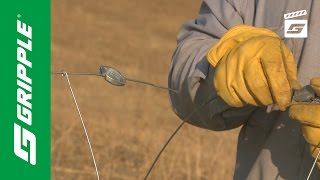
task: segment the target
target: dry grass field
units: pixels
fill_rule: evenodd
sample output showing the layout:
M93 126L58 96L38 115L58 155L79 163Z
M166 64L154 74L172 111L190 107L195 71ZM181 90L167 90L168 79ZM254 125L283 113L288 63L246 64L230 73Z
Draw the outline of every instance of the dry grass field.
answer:
M176 35L182 23L196 16L201 2L192 0L52 0L52 71L59 71L63 69L72 72L98 72L98 68L102 65L108 65L116 68L129 77L165 85L167 84L167 75L172 53L176 45ZM99 77L81 76L71 76L71 81L88 130L102 180L110 179L119 180L142 179L150 166L157 153L174 130L181 121L171 110L167 91L129 82L125 87L112 86ZM156 179L219 180L232 179L233 174L237 136L239 129L223 132L214 132L186 125L180 131L168 147L150 175L150 179ZM94 168L87 142L71 96L65 78L58 75L52 75L52 180L92 180L96 179Z

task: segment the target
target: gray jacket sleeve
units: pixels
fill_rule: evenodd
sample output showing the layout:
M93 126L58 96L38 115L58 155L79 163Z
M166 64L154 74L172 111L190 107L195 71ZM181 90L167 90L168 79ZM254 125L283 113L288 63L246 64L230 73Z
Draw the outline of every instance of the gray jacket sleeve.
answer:
M213 46L228 29L238 24L243 24L243 20L240 12L236 4L223 0L204 0L201 6L199 14L197 18L189 21L182 26L177 37L177 47L173 55L168 79L169 87L179 91L179 93L170 92L170 97L173 110L181 119L185 120L189 123L199 127L214 130L223 130L235 128L243 124L248 118L251 113L254 109L253 107L237 108L230 108L222 99L218 97L213 85L214 68L207 62L206 55L209 48ZM210 102L200 108L197 107L212 98ZM195 109L198 109L190 118L186 119Z

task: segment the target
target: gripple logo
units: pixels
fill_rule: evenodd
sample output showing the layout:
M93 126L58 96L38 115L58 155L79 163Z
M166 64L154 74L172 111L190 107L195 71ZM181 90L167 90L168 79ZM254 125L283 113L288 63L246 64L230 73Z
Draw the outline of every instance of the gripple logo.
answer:
M308 21L306 20L288 20L290 19L306 15L308 11L304 10L300 10L302 11L298 11L290 13L284 14L285 24L285 29L284 27L285 32L284 33L286 38L307 38L308 32Z

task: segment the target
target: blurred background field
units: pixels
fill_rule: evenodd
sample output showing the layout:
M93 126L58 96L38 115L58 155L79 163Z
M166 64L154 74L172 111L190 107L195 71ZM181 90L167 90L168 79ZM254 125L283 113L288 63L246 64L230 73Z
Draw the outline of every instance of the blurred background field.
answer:
M196 17L201 1L185 0L74 0L52 0L52 71L59 71L63 69L72 72L98 72L98 68L102 65L108 65L116 68L129 77L148 81L167 86L167 75L172 54L176 45L176 35L181 25L189 19ZM94 151L102 180L106 179L119 180L142 179L162 146L181 121L171 110L167 91L129 82L125 87L112 86L99 77L75 76L70 79L82 111ZM168 147L150 175L150 179L197 179L202 180L209 179L219 180L232 179L233 174L237 136L239 129L223 132L210 131L186 125L181 130ZM92 180L96 179L94 168L84 133L65 79L58 75L52 75L52 180Z

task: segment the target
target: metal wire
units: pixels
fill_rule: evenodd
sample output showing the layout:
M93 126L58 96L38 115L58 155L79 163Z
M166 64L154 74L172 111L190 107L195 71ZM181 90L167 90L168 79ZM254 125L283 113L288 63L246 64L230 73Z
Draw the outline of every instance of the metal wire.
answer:
M167 90L177 93L179 93L179 91L166 87L153 83L152 83L145 81L133 79L129 78L125 76L124 77L127 81L131 81L131 82L143 84L151 86L158 88ZM81 72L68 72L68 75L84 75L93 76L106 77L100 74L95 73ZM52 72L52 74L59 74L64 75L65 70L60 72ZM106 80L109 82L107 78Z
M102 76L102 75L95 73L80 72L68 72L68 75L87 75L98 76ZM63 71L59 72L53 72L50 74L58 74L65 75L66 71Z
M62 71L60 72L52 72L52 74L60 74L66 76L70 90L71 93L75 103L83 128L87 138L92 157L95 167L98 180L99 180L99 176L98 169L96 163L91 145L87 131L79 108L77 103L76 98L73 92L70 81L68 75L88 75L99 76L104 77L104 76L100 74L90 73L77 73L79 72L67 73L66 71ZM146 174L144 178L144 180L148 180L147 179L152 171L158 160L168 145L178 132L193 114L199 110L202 107L208 103L216 98L217 97L213 98L212 98L205 102L200 105L196 108L185 118L183 120L171 135L159 152L153 162ZM165 89L176 93L180 93L178 91L152 83L151 83L144 81L129 78L125 77L127 81L136 82L134 83L139 83L152 86L158 88Z
M312 167L309 172L307 179L308 180L310 179L312 173L317 161L318 161L320 154L320 148L315 159L313 163ZM312 153L314 153L317 148L319 148L320 144L320 140L317 146L318 147L315 147Z
M186 122L187 121L182 121L172 134L166 142L161 149L152 163L146 174L144 178L144 180L148 180L147 179L154 167L160 157L165 149L166 149L167 145L170 143L173 138L177 133L183 126Z
M93 151L88 134L86 128L81 112L77 102L77 100L75 96L69 79L68 74L66 71L64 71L60 73L65 76L67 80L69 88L75 104L78 112L79 117L81 121L83 129L85 133L90 150L93 161L95 168L97 179L98 180L100 179L98 169L95 158ZM78 73L77 75L79 75ZM86 75L88 75L87 73Z
M159 84L156 84L144 81L132 79L126 77L126 80L129 81L137 83L139 83L152 86L157 88L164 89L177 93L179 93L179 91L173 89L158 85Z
M75 104L82 124L88 143L93 161L95 167L97 178L99 180L99 174L97 166L93 152L89 138L83 119L75 96L72 89L70 81L68 75L82 75L95 76L104 77L103 75L95 73L79 72L70 72L63 71L59 72L52 72L52 74L60 74L66 77L69 87L71 93ZM171 135L167 141L165 143L157 155L146 174L143 180L147 180L158 160L168 145L178 132L193 114L198 111L201 107L205 105L211 101L215 99L216 98L212 98L200 105L185 118L183 120ZM133 79L125 77L127 81L143 84L151 86L162 89L164 89L177 93L179 93L179 91L162 86L152 83L140 80ZM320 154L320 150L319 150L316 157L314 161L311 169L308 175L307 180L310 178L317 161L319 158ZM320 146L320 141L319 144Z
M80 110L75 96L69 79L69 75L80 75L95 76L104 77L103 75L94 73L80 72L67 72L63 70L64 71L58 72L52 72L52 74L59 74L66 77L69 87L71 93L75 104L82 124L88 143L93 161L95 167L97 178L99 180L99 174L97 166L92 148L88 134L83 120L82 115ZM173 138L176 134L182 127L185 123L197 110L210 101L212 100L210 99L209 101L202 104L187 116L185 119L176 129L164 145L156 157L148 171L145 177L145 179L147 179L153 168L160 157L162 153ZM152 83L140 80L139 80L128 78L124 76L127 81L132 81L130 82L138 83L151 86L162 89L165 89L171 91L175 93L179 93L179 92L173 89L162 86Z
M167 141L165 143L157 155L149 169L146 174L144 178L144 180L147 180L154 167L161 155L173 138L183 126L193 114L199 110L202 107L207 104L211 101L217 98L217 97L213 98L212 98L205 102L200 105L196 108L185 118L183 120L171 135Z

